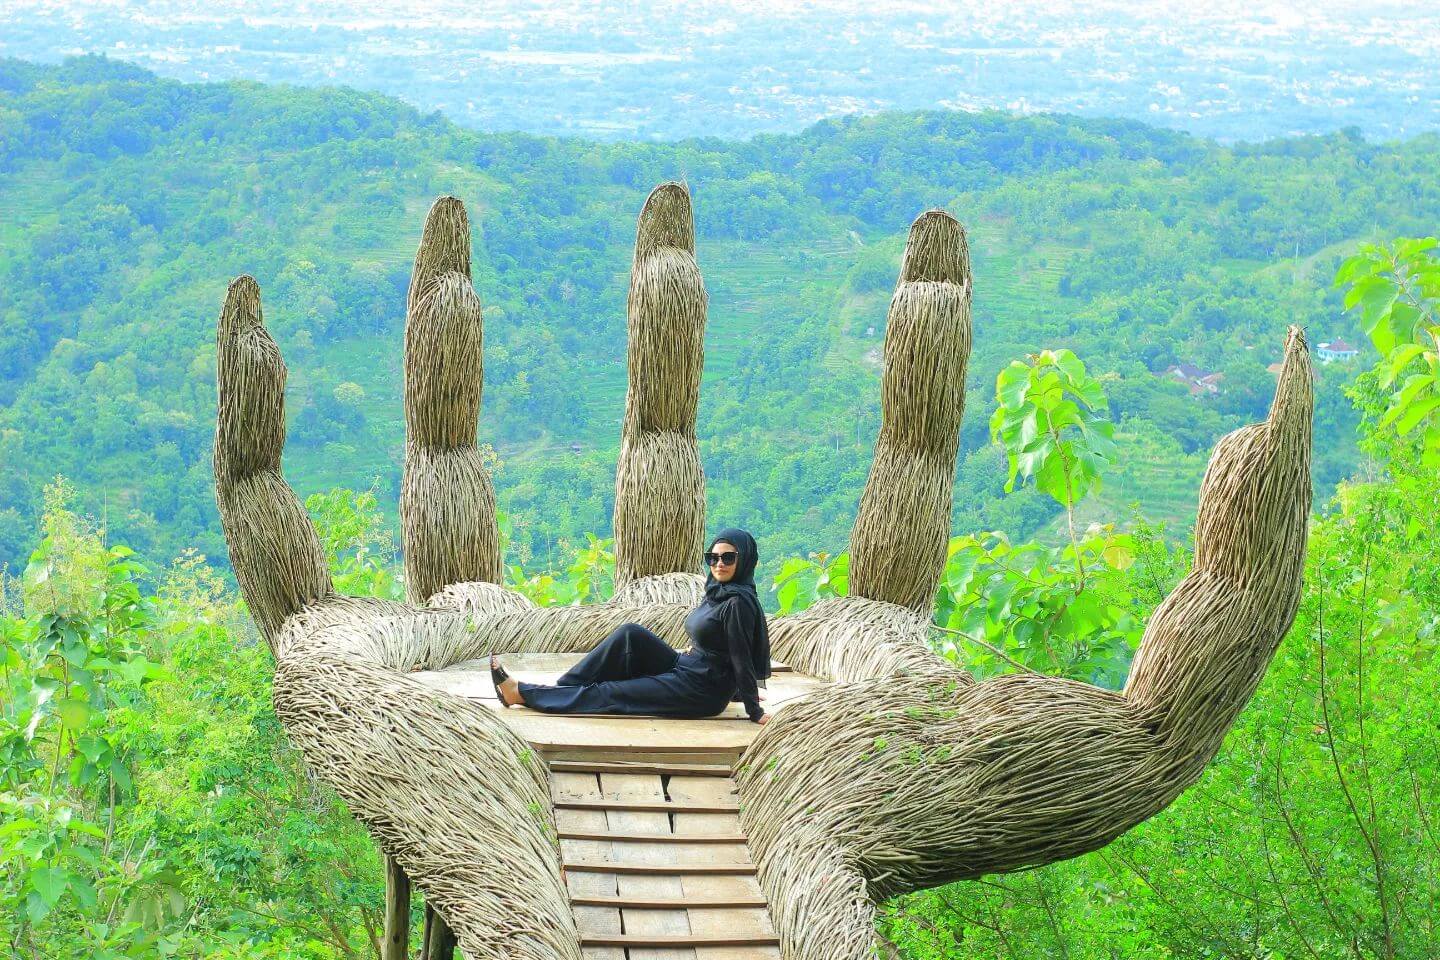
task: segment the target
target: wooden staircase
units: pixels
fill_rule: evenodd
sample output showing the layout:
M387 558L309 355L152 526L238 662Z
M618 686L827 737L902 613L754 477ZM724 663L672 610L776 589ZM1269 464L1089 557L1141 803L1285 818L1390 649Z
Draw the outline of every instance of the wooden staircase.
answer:
M637 751L610 750L587 755L570 752L548 761L565 874L586 960L779 960L778 941L738 817L738 799L730 771L737 752L710 752L698 762L678 762Z
M496 699L485 660L473 660L410 675L420 681L489 706L547 764L565 875L585 960L780 960L778 940L738 815L739 803L731 768L762 728L746 719L742 704L732 703L719 716L701 719L543 713L519 707L504 710ZM766 711L776 714L826 684L775 661L766 692ZM518 679L549 683L572 666L581 654L528 653L502 655L501 662Z

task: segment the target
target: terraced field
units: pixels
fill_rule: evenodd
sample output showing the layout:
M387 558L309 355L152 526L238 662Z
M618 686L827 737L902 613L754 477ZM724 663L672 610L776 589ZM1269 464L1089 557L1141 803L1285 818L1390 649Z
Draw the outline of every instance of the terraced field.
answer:
M1127 525L1132 516L1132 506L1138 504L1140 514L1150 521L1164 521L1170 537L1181 538L1193 526L1201 481L1208 459L1208 451L1186 454L1171 445L1144 435L1116 431L1117 460L1105 473L1101 489L1080 505L1076 515L1078 529L1082 530L1092 522ZM1063 512L1040 535L1041 539L1058 542L1066 536Z
M62 182L62 175L55 163L36 163L30 165L21 173L0 177L0 208L4 208L0 220L0 251L10 247L22 233L30 232L36 227L57 219L58 215L54 210L54 198L57 183Z

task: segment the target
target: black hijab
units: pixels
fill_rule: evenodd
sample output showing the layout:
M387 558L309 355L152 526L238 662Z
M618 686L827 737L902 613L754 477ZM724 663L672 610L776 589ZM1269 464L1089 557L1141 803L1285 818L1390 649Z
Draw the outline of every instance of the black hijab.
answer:
M760 604L753 578L758 559L758 548L755 540L747 531L737 528L727 528L712 537L707 552L713 550L715 543L723 541L734 545L738 553L735 573L729 581L723 582L717 580L708 565L704 597L717 606L722 600L733 597L751 608L756 626L750 645L756 681L762 684L771 674L768 629L764 612Z

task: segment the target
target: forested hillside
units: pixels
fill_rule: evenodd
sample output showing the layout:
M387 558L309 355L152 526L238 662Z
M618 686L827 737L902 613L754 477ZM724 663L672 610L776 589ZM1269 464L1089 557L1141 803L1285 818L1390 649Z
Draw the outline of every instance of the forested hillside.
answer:
M18 567L31 550L46 481L63 473L115 540L162 564L188 545L225 562L209 467L214 415L214 322L227 281L245 271L261 281L268 322L290 365L288 475L301 494L372 483L382 504L397 501L403 438L400 385L404 293L425 210L437 194L464 198L475 229L475 282L486 308L486 384L480 436L497 450L497 495L512 524L512 561L545 565L558 545L608 528L625 380L625 296L636 215L649 188L668 178L686 179L695 201L699 261L711 297L699 428L712 520L755 529L765 557L844 548L878 424L878 352L905 231L919 211L940 205L968 224L976 274L976 341L954 508L955 529L1043 533L1056 519L1054 502L1030 491L1004 498L1005 460L987 437L997 371L1011 360L1044 347L1071 347L1105 383L1123 455L1095 504L1122 516L1133 499L1153 519L1188 522L1207 448L1220 433L1263 412L1286 323L1305 325L1313 342L1364 339L1322 281L1357 238L1424 231L1440 211L1440 136L1376 145L1349 133L1230 148L1129 122L930 111L821 122L797 135L643 145L475 133L385 98L343 90L168 82L119 62L84 57L53 68L0 60L0 559ZM1354 370L1323 366L1315 465L1322 495L1354 465L1354 421L1337 388ZM1181 363L1224 377L1196 396L1164 371Z
M876 934L903 960L955 958L1420 960L1440 955L1440 739L1436 739L1440 615L1440 245L1440 136L1374 145L1348 133L1230 149L1141 126L1053 117L920 113L820 124L796 136L644 146L478 135L375 96L241 84L183 85L89 58L50 68L0 60L0 563L0 739L0 940L7 957L115 960L367 960L380 957L385 915L382 856L339 799L290 746L272 705L273 662L232 584L211 485L215 319L229 278L250 271L264 286L268 321L290 364L288 474L313 519L338 591L394 599L403 594L393 536L401 455L401 325L410 261L428 203L447 191L465 198L475 229L475 279L487 308L484 438L493 444L509 585L545 606L610 598L616 569L607 530L624 382L624 303L635 215L653 184L684 176L696 201L700 265L711 297L700 427L712 529L733 522L757 531L768 603L787 613L849 591L845 542L878 425L878 350L906 227L921 209L943 205L968 223L976 277L975 336L953 522L929 644L979 677L1024 670L1120 689L1151 613L1189 568L1185 525L1212 440L1264 410L1287 323L1307 327L1312 348L1344 337L1359 355L1317 367L1316 490L1297 619L1210 769L1172 805L1102 849L1039 869L937 887L885 901Z
M1440 332L1440 263L1434 239L1402 242L1351 260L1342 271L1383 359L1347 390L1364 418L1365 480L1342 482L1327 517L1312 521L1299 614L1257 691L1207 774L1167 809L1099 851L1035 870L943 886L886 901L876 932L901 960L1068 958L1074 960L1277 959L1423 960L1440 952L1440 849L1434 827L1440 808L1440 743L1435 732L1440 565L1435 499L1440 496L1440 358L1433 347ZM362 828L287 742L271 702L273 662L234 590L193 551L151 570L73 511L74 491L60 481L47 486L43 519L22 578L0 577L0 903L0 939L10 956L148 960L379 960L385 912L381 856ZM952 538L930 643L978 676L1031 669L1115 688L1123 681L1144 619L1187 570L1189 558L1141 524L1132 535L1105 531L1053 550L994 538ZM306 498L338 589L352 596L397 596L397 574L374 497L338 489ZM569 570L509 583L543 605L610 597L615 555L593 541ZM844 554L816 565L791 557L779 599L792 610L847 591ZM1007 371L1040 386L1059 366L1067 395L1102 397L1073 356L1048 351ZM1030 480L1062 500L1086 471L1052 463L1071 459L1050 446ZM1052 387L1005 391L1006 417L1040 401L1061 409ZM420 931L419 903L412 905L412 949ZM1074 420L1064 428L1071 444L1081 444Z

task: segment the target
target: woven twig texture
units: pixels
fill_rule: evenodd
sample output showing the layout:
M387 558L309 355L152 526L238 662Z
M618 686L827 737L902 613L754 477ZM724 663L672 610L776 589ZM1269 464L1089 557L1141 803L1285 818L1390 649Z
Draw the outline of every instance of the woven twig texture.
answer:
M695 258L693 215L689 195L681 184L670 182L656 187L646 200L639 219L628 299L628 386L617 470L614 516L616 583L619 588L638 577L693 568L703 547L705 509L704 482L695 432L708 297Z
M850 589L852 594L927 612L931 610L949 536L952 493L971 336L971 275L964 227L942 210L929 210L913 223L902 261L900 280L891 300L885 338L881 429L851 537Z
M1050 863L1096 849L1162 809L1199 777L1257 684L1296 613L1310 504L1311 368L1302 335L1293 328L1268 421L1231 433L1216 446L1202 486L1194 568L1152 616L1123 694L1036 674L1005 675L980 684L919 647L908 657L897 656L894 633L878 624L825 631L845 639L842 670L809 632L776 628L775 655L849 682L833 684L787 710L766 727L744 756L741 769L742 816L789 958L870 957L874 914L856 905L914 889Z
M407 304L405 344L405 391L406 451L400 500L407 597L412 603L422 603L443 586L458 582L498 582L502 576L493 487L476 447L477 421L482 396L482 307L470 281L470 229L463 205L454 197L442 197L431 208L414 264Z
M787 959L854 960L873 956L876 900L932 884L1044 864L1095 849L1162 809L1199 776L1258 683L1296 611L1310 500L1311 371L1303 335L1292 328L1270 418L1226 436L1216 447L1202 486L1194 569L1153 615L1123 693L1027 673L977 682L928 647L931 604L944 559L970 333L970 273L964 230L948 213L931 209L912 224L887 328L880 437L852 537L852 594L771 622L773 656L832 683L774 716L742 758L737 773L744 823ZM608 604L542 609L502 586L493 492L474 448L481 393L482 310L469 281L469 228L460 201L441 197L425 223L407 304L405 403L407 438L402 511L409 604L336 596L313 528L280 473L285 367L263 324L258 285L247 276L231 284L218 326L217 498L237 580L276 659L275 705L291 739L451 925L467 957L579 960L577 932L559 870L559 852L544 771L525 744L487 708L427 686L409 675L498 652L583 652L623 622L640 622L682 647L684 616L700 598L705 494L694 433L707 299L696 262L690 197L682 185L666 182L651 193L640 214L629 301L629 377L614 522L618 591Z

